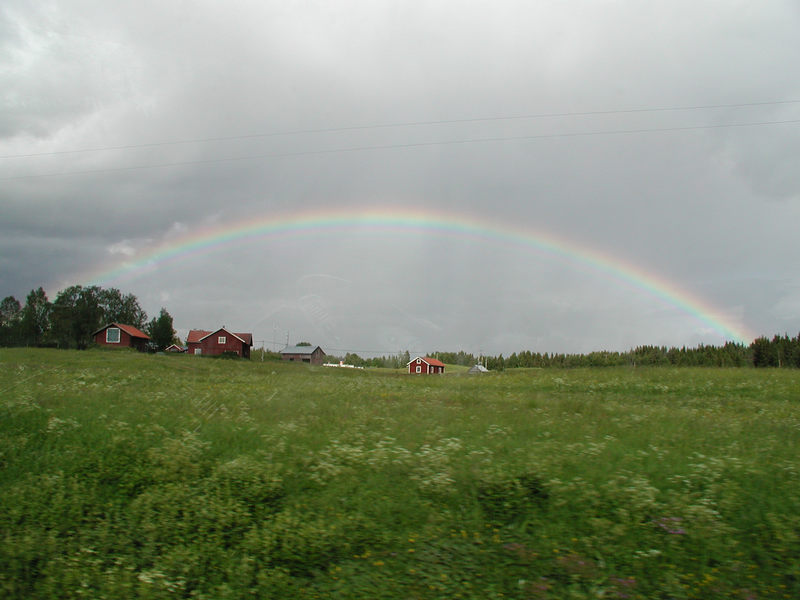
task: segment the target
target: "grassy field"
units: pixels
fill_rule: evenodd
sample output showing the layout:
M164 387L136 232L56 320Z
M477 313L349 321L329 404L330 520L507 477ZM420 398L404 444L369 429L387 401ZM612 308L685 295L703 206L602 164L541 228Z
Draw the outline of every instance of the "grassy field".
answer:
M674 369L517 370L474 377L462 373L425 377L390 372L315 368L302 365L102 351L0 350L0 595L5 598L478 598L800 598L800 370Z

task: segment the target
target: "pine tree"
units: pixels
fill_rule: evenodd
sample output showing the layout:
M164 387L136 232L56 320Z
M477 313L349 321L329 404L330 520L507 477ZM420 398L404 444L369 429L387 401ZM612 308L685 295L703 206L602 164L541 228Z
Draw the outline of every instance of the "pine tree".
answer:
M152 319L147 326L147 332L151 339L151 341L158 351L162 351L174 342L176 333L173 327L173 319L166 309L162 307L159 316Z

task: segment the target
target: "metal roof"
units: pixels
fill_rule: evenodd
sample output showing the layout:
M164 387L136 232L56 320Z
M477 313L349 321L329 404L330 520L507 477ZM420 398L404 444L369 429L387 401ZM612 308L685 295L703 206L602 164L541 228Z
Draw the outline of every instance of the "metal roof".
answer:
M307 354L309 355L314 353L318 349L324 354L325 354L319 346L288 346L281 350L279 354L299 354L303 355Z

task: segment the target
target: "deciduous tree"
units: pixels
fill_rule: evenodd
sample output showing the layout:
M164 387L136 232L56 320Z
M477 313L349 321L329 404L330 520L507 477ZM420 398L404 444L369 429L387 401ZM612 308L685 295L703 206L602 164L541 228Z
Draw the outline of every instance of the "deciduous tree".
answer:
M24 341L28 345L38 345L42 343L50 328L50 323L51 305L43 288L39 288L30 292L27 297L25 306L22 310L21 325L21 335Z
M20 327L22 316L22 307L19 301L13 296L9 296L0 301L0 346L14 346L20 344Z
M104 311L101 302L102 289L97 286L83 287L75 284L59 292L53 304L53 330L60 347L72 347L80 349L86 348L91 341L91 334L103 325Z
M110 288L109 289L101 290L99 294L99 301L103 311L103 325L114 322L131 325L141 330L147 324L147 316L144 310L140 306L137 298L132 294L123 295L117 288Z

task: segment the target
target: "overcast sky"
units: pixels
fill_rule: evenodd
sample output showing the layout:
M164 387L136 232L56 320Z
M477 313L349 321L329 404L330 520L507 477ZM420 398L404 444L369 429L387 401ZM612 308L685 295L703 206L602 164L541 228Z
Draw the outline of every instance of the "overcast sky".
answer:
M90 283L87 274L110 271L202 231L339 207L348 215L364 210L427 211L551 237L588 255L631 266L706 309L706 315L746 336L800 331L800 76L800 5L794 0L747 1L384 1L123 2L3 0L0 13L0 296L24 297L41 284L52 300L67 285ZM568 256L493 239L408 230L378 232L341 228L247 240L98 283L135 294L151 317L166 306L181 336L193 327L253 332L257 347L309 341L336 355L352 350L364 355L461 349L472 352L625 350L640 344L676 345L719 344L731 336L672 299Z

